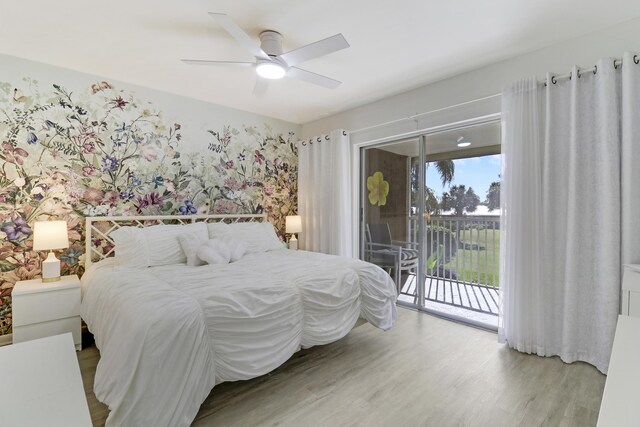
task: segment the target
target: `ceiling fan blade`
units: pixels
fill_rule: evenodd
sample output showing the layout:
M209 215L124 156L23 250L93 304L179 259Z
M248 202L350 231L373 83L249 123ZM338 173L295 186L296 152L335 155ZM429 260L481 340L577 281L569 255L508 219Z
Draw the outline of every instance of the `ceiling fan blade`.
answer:
M231 19L228 15L219 13L210 13L209 14L231 35L242 45L254 55L255 57L263 59L269 59L269 57L254 40Z
M347 48L350 46L342 34L337 34L328 38L327 38L279 55L279 57L285 61L287 65L291 66L334 52Z
M251 66L256 65L252 62L248 62L228 61L204 60L182 59L181 62L192 65L223 65L246 66Z
M258 97L261 97L265 95L269 85L269 80L258 76L256 83L254 87L253 94Z
M310 83L325 87L330 89L334 89L338 87L342 82L312 72L295 67L290 67L287 73L287 76L291 77Z

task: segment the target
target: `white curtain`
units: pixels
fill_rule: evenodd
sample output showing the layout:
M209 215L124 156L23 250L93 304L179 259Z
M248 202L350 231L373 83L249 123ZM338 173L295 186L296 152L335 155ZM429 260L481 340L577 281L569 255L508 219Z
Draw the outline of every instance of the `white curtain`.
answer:
M556 79L548 75L546 87L531 79L515 83L503 93L503 145L501 249L501 276L502 302L501 337L514 349L544 356L558 355L566 362L587 361L606 374L620 304L621 264L640 261L640 222L636 220L640 207L640 66L635 63L638 57L628 53L623 56L623 65L615 69L613 58L598 61L596 73L580 73L574 66L571 79Z
M349 135L339 128L328 135L323 135L299 142L298 198L299 212L302 218L303 231L299 234L300 248L310 251L352 257L351 220L351 169Z

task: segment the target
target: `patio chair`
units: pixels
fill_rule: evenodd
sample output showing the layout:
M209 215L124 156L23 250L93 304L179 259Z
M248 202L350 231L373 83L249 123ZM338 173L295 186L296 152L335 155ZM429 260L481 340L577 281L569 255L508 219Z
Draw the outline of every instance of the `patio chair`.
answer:
M366 237L365 256L367 261L377 265L387 271L393 277L398 290L398 296L402 289L402 273L405 272L412 274L417 275L417 271L419 258L419 253L417 249L417 243L392 240L389 224L366 224Z

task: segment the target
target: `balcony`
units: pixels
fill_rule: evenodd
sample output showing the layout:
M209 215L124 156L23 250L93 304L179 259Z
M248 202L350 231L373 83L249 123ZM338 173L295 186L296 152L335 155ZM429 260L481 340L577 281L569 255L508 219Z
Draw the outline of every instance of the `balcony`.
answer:
M426 221L425 233L423 239L425 250L423 251L424 265L425 305L433 309L485 322L494 323L499 311L499 264L500 220L495 216L467 216L461 217L439 216ZM414 274L402 276L399 300L415 303L417 297L416 286L418 282ZM408 217L408 235L410 241L417 242L420 231L417 216Z

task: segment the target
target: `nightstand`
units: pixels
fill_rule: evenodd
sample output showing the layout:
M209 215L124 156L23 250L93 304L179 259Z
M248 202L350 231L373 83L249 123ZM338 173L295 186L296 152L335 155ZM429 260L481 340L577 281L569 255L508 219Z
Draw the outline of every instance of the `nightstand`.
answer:
M16 343L71 332L76 350L81 351L81 320L80 315L81 299L80 280L76 275L62 276L61 281L45 283L38 279L17 282L12 291L13 342Z

